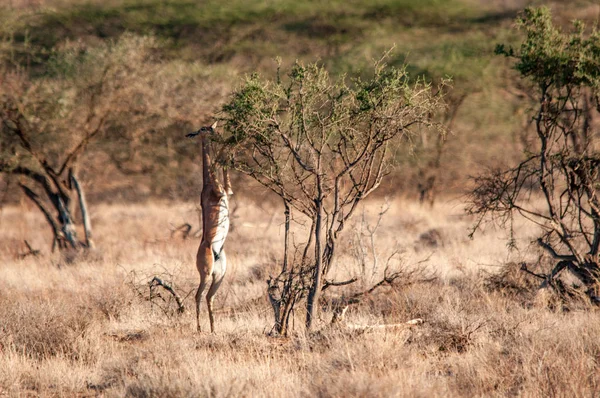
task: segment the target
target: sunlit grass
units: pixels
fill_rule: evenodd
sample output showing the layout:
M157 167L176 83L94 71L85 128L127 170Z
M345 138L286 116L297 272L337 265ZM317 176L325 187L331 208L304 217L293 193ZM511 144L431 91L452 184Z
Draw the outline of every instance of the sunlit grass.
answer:
M537 254L527 246L536 229L517 220L519 252L506 250L506 232L490 227L470 241L465 234L473 221L463 215L461 202L447 199L431 210L406 200L394 201L376 231L375 246L368 239L361 241L368 255L364 261L356 249L358 232L374 225L383 202L371 201L358 211L344 237L334 278L367 277L358 284L368 285L371 276L373 248L381 268L395 250L402 264L428 268L438 279L381 290L348 311L347 323L372 325L401 322L417 317L426 320L422 326L360 332L328 326L331 313L323 312L314 335L302 334L302 312L299 308L291 338L285 339L267 337L273 319L265 295L265 276L277 267L282 248L281 209L264 203L259 207L239 198L240 210L226 248L230 265L224 284L216 297L217 334L197 334L194 329L193 294L199 279L193 263L198 240L171 237L171 229L185 220L198 229L196 207L193 203L156 202L134 205L95 205L91 208L99 251L69 260L48 253L50 234L39 211L21 206L6 206L0 215L0 285L0 391L9 395L195 396L199 395L292 396L481 396L518 394L535 397L552 395L594 395L600 382L597 361L600 337L596 312L555 312L531 305L534 291L520 294L488 284L486 272L495 273L510 261L535 260ZM177 316L167 294L150 302L147 283L154 274L167 278L184 297L188 312ZM17 258L24 251L23 238L44 252L38 257ZM520 284L527 275L518 275L510 282ZM429 232L436 240L422 237ZM343 289L327 294L340 295Z

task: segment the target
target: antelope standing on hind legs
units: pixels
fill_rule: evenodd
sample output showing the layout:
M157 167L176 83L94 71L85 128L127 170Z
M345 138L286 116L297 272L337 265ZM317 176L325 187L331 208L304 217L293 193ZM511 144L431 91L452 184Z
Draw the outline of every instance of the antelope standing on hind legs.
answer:
M200 135L201 139L203 164L203 186L201 194L202 224L202 237L197 256L196 265L200 275L200 283L195 297L196 305L196 311L197 331L201 331L199 314L202 295L208 285L209 287L206 297L210 323L211 333L214 332L213 299L223 280L226 270L226 257L224 247L229 228L229 220L228 197L232 194L230 181L227 169L223 167L223 185L218 181L214 166L211 161L210 152L209 136L215 134L216 122L211 127L203 127L196 131L186 135L186 137L192 137Z

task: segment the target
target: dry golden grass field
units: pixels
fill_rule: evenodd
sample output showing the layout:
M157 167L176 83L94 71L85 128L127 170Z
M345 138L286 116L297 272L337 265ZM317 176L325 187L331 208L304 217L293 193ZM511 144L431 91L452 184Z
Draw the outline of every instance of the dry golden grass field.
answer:
M375 229L382 202L371 201L354 217L353 226L345 231L345 244L336 266L336 278L355 276L362 278L355 285L327 290L325 300L366 287L377 280L386 264L407 274L396 287L379 289L349 310L343 324L330 325L331 314L325 308L313 333L304 334L302 307L296 313L295 327L289 338L269 337L273 317L266 296L266 278L277 269L282 243L281 210L238 200L233 228L226 245L230 265L225 282L216 296L216 334L196 332L192 302L198 277L194 262L198 239L170 235L172 229L187 221L198 227L195 203L150 202L146 204L93 206L92 213L98 249L94 253L70 257L49 253L50 232L40 212L25 206L4 206L0 215L0 396L133 396L137 397L230 396L276 397L287 396L461 396L592 397L600 395L600 319L597 311L581 308L559 308L536 292L537 282L516 269L518 261L536 261L539 253L527 243L536 233L530 226L517 224L519 250L508 251L505 231L490 226L471 241L467 236L473 220L465 216L460 201L445 201L431 209L403 200L394 200ZM151 299L148 283L154 275L170 282L185 299L186 313L178 315L174 303L164 289ZM364 327L400 323L417 318L424 319L424 324L393 327ZM25 239L42 254L21 258ZM208 315L202 312L203 329L208 330Z
M600 397L600 307L588 303L599 300L600 194L600 1L593 0L0 0L0 397L160 397ZM233 159L213 159L232 169L231 227L226 243L228 271L215 299L216 333L210 333L206 304L202 302L202 333L196 330L194 296L200 279L195 265L199 239L200 143L183 136L217 120L222 139L215 140ZM306 298L295 307L288 337L276 336L266 280L282 271L285 229L281 198L300 214L292 199L305 194L307 212L345 226L330 267L319 239L306 246L318 254L305 262L290 260L291 267L310 266L316 288L356 278L355 283L323 289L315 323L306 332ZM84 196L77 180L85 187L96 247L51 252L52 230L38 207L55 209L46 215L57 227L70 225L61 203L74 204ZM540 288L540 274L560 287L551 270L561 263L573 272L575 262L585 268L586 301ZM488 223L470 239L476 219L468 215L469 202L472 213L529 215L534 222L516 218L506 225ZM284 133L273 157L272 129L283 114L300 133L297 147ZM313 84L313 117L305 116L304 83L278 87L282 81L301 81L320 67ZM301 251L310 223L294 219L289 259ZM335 304L366 292L334 324ZM266 180L281 188L278 203L257 187ZM183 301L183 312L166 288L151 285L155 277L169 284ZM300 168L281 159L298 159L304 138L311 146ZM369 138L381 121L392 135L384 140ZM322 204L338 203L340 188L349 190L343 206L334 211ZM340 174L322 183L321 162ZM400 277L371 291L388 271ZM321 141L321 150L311 142L305 121ZM258 169L242 167L251 152ZM79 211L72 216L83 238ZM332 123L326 135L322 115ZM191 224L189 236L179 227ZM534 223L545 224L545 234Z

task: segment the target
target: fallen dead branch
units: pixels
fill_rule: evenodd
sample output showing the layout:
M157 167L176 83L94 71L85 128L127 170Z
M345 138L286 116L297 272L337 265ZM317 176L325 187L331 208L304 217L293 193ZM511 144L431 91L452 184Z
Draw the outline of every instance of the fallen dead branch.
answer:
M390 324L382 324L368 325L348 323L345 326L350 329L362 331L367 331L384 330L400 328L408 328L424 324L425 321L421 318L417 318L402 323Z
M153 296L153 289L158 286L162 287L173 296L176 302L178 307L177 312L181 314L185 312L185 308L182 300L180 296L174 290L171 285L163 281L159 278L155 276L149 284L150 292L150 298L154 297Z
M322 291L324 291L330 287L332 286L336 287L348 285L358 281L358 278L355 277L349 280L337 282L335 281L331 281L325 280L322 289Z

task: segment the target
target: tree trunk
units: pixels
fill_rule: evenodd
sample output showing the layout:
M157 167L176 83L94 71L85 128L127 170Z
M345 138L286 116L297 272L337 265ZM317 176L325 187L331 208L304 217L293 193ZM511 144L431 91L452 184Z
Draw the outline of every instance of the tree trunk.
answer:
M61 240L63 239L61 231L57 223L53 218L50 213L43 204L40 199L39 196L28 187L22 184L20 185L27 197L29 197L40 210L44 215L47 221L52 228L53 232L53 237L52 252L58 244L59 248L61 245Z
M316 213L314 237L315 237L315 266L312 280L313 282L308 295L307 304L306 329L310 331L318 312L318 303L320 296L322 281L322 272L323 266L321 246L322 213L323 209L322 197L320 197L316 202Z
M71 180L76 191L78 196L79 201L79 205L82 217L86 242L86 247L90 249L96 247L92 238L92 231L91 222L87 208L87 204L83 190L79 182L73 173L71 175Z
M287 336L289 318L295 299L293 296L293 270L288 272L289 245L289 241L291 214L291 210L288 201L284 199L285 230L284 235L284 255L283 259L282 270L278 277L274 279L270 278L267 282L268 286L268 297L274 313L274 328L277 334Z
M287 272L288 263L289 241L290 224L290 220L291 216L289 204L287 200L284 200L285 227L284 240L284 255L282 268L282 272Z
M44 215L53 232L52 252L58 247L59 250L71 249L78 250L82 248L93 248L92 231L91 223L83 190L75 176L72 173L69 178L78 196L83 221L86 240L83 242L78 239L77 232L72 214L72 198L69 196L73 193L65 186L59 186L58 176L54 175L51 179L52 183L48 182L49 179L41 175L31 179L42 186L48 200L43 200L39 195L26 185L19 184L28 198L32 200ZM51 204L56 213L52 212L50 207L47 207L43 202Z
M77 249L81 246L79 241L78 241L75 227L69 210L63 199L59 195L58 202L58 210L60 217L58 218L62 220L62 231L66 240L70 244L73 249Z

